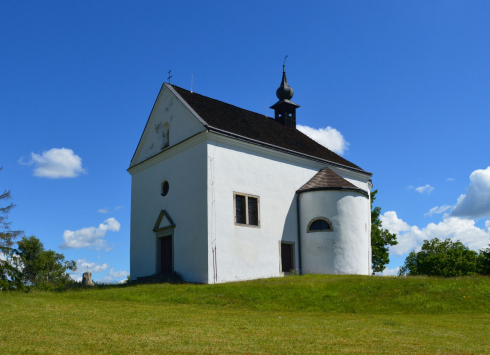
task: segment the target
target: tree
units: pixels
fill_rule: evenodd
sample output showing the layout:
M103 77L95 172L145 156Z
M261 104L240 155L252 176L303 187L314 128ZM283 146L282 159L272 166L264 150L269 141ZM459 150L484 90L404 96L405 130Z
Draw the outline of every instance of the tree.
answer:
M419 252L412 251L407 257L403 266L400 270L398 275L407 275L411 276L420 275L449 277L474 275L477 273L478 257L478 253L471 250L458 240L454 242L450 239L442 240L435 238L431 240L425 240Z
M479 253L477 263L477 272L482 275L490 275L490 244L489 247L480 250Z
M0 208L0 290L7 290L13 288L23 289L21 274L18 267L18 260L15 249L13 248L15 239L22 234L22 231L16 230L11 230L10 227L11 222L8 222L8 215L15 206L12 202L6 206ZM3 194L0 195L0 202L12 199L10 190L5 190Z
M18 250L23 269L22 270L23 281L27 284L34 285L45 288L45 287L60 286L65 284L71 279L67 273L68 270L76 271L76 261L65 260L64 255L55 252L51 250L45 250L43 243L34 236L29 237L23 237L18 243Z
M373 207L373 203L376 198L377 190L371 191L371 236L372 258L372 267L373 275L377 272L382 272L386 267L385 265L389 263L389 247L398 244L396 237L396 234L389 233L389 231L382 228L382 223L380 219L381 209L380 207Z

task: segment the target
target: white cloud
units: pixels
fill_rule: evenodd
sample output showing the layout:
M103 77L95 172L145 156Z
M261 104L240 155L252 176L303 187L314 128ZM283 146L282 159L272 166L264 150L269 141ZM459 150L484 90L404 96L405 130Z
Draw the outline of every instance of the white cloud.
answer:
M376 276L397 276L400 269L400 267L398 267L391 269L387 268L380 273L376 273Z
M112 267L108 274L108 276L112 277L113 278L123 278L128 277L126 276L130 274L126 271L114 271L114 270Z
M445 239L449 238L454 241L459 240L473 250L478 250L482 248L487 247L490 242L490 221L486 221L484 229L477 227L474 220L463 219L456 217L450 217L436 224L432 223L421 229L416 226L412 226L397 217L396 212L389 211L380 217L383 224L383 228L387 229L392 233L397 233L398 244L394 246L390 247L390 251L398 255L406 254L412 250L419 250L424 240L429 240L434 238Z
M389 233L394 233L398 234L402 231L408 231L410 230L410 226L405 222L398 218L397 215L395 211L389 211L385 213L383 214L385 215L380 215L380 219L382 223L382 227L389 230L391 232Z
M65 230L63 234L64 242L60 246L61 249L74 248L93 248L97 250L103 249L107 251L111 249L104 238L107 231L119 231L120 227L120 223L114 218L109 218L102 223L97 227L89 227L80 229L76 231Z
M51 150L45 151L41 154L37 154L31 151L31 160L27 163L23 161L23 157L18 160L21 165L34 165L34 176L54 179L61 178L71 178L79 176L81 174L86 172L82 166L82 160L78 155L74 154L73 150L64 148L52 148Z
M68 275L72 278L72 280L79 282L83 281L82 280L82 275L78 273L72 273Z
M116 282L112 279L112 278L108 276L103 276L105 277L99 278L94 282L101 283L109 283L111 284Z
M82 281L82 274L87 271L91 272L93 274L102 272L108 269L110 265L106 263L103 264L91 262L87 262L86 259L79 259L76 261L77 265L77 271L69 275L74 280L79 282ZM104 276L96 280L97 282L108 283L113 283L118 282L118 279L124 279L120 283L125 280L129 273L125 271L115 271L112 267L109 272ZM95 277L92 278L95 280Z
M344 138L342 134L337 130L329 126L325 128L321 128L317 129L307 126L297 125L297 129L317 142L322 145L328 148L338 154L343 155L348 148L349 144Z
M435 188L428 184L424 186L422 186L415 188L415 191L421 193L421 194L426 193L430 194L434 189Z
M456 180L453 178L447 178L446 181L449 182Z
M470 183L466 190L466 194L464 194L459 197L455 206L451 211L451 216L456 216L458 217L476 219L486 217L490 217L490 166L484 170L482 169L476 170L470 174Z
M429 212L425 213L424 216L431 216L435 214L440 214L450 209L453 206L448 205L444 205L440 207L438 206L434 207L429 210Z
M123 206L116 206L115 210L118 210L123 208Z
M9 255L6 254L2 252L0 252L0 261L4 261L8 260L11 265L12 266L21 271L24 269L24 266L20 258L19 254L15 253L15 252Z
M110 265L106 263L103 264L91 262L87 262L86 259L79 259L76 261L77 267L77 271L82 273L88 271L92 273L97 273L103 271L104 271L109 268Z
M108 283L113 283L117 282L122 283L117 279L124 279L121 281L124 281L129 274L127 271L115 271L112 267L111 269L107 275L97 280L97 282Z
M109 212L109 210L105 208L101 208L103 209L99 209L98 212L104 214L110 213Z

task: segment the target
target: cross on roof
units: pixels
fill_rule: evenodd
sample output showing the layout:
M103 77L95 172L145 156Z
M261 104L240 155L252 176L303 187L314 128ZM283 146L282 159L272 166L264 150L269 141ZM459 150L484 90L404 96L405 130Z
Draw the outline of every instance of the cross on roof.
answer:
M169 73L169 77L167 78L168 80L169 85L170 83L170 79L172 78L171 74L171 70L169 70L168 75Z

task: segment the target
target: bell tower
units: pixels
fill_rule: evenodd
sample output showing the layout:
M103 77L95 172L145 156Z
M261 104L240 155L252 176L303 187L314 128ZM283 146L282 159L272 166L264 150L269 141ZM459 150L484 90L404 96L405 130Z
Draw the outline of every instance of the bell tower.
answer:
M283 66L282 82L276 92L276 96L280 100L270 107L275 110L275 120L284 125L291 128L296 129L296 109L300 106L295 103L291 101L294 93L293 89L289 86L287 81L285 69L285 63L287 56L286 57Z

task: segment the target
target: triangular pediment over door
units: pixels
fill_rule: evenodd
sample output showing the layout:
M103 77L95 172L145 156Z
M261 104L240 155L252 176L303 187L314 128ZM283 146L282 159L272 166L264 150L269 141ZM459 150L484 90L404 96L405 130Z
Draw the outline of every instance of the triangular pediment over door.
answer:
M170 216L165 210L161 210L154 227L153 230L155 232L161 232L166 230L175 228L176 226Z

